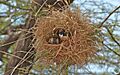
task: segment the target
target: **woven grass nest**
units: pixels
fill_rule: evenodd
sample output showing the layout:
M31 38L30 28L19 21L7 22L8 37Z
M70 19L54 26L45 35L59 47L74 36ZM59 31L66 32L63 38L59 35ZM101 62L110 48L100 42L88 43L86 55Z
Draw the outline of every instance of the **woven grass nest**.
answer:
M92 57L96 52L96 43L97 41L95 37L95 30L93 26L92 26L87 18L81 14L80 10L73 11L69 10L67 10L62 12L56 11L52 11L52 13L48 16L41 17L37 19L36 26L36 31L34 32L36 40L35 44L34 45L37 51L37 54L40 61L47 64L53 64L51 63L62 64L73 65L75 64L82 65L86 63L90 57ZM61 30L63 30L61 35L59 32ZM54 39L51 40L49 40L55 36L56 36ZM57 38L57 42L50 42L56 40ZM63 34L67 33L66 34L66 35Z

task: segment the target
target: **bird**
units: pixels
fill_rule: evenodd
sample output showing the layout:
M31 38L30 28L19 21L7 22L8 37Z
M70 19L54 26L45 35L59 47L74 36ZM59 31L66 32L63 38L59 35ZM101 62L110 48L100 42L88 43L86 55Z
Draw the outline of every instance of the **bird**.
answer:
M37 10L39 6L40 9L41 6L45 7L49 7L50 6L56 8L54 9L59 9L69 5L72 3L73 3L74 0L32 0L32 3L37 6Z
M65 36L65 30L61 28L58 28L56 32L55 33L61 38Z
M47 41L49 45L50 44L61 44L65 39L66 41L66 39L71 37L71 35L69 31L62 28L54 28L53 31L52 35L51 33L50 36Z
M54 30L53 28L54 34L57 34L60 38L65 37L71 37L71 34L69 30L62 28L55 28Z
M60 37L55 34L51 34L53 35L50 37L49 36L48 43L49 44L60 44Z

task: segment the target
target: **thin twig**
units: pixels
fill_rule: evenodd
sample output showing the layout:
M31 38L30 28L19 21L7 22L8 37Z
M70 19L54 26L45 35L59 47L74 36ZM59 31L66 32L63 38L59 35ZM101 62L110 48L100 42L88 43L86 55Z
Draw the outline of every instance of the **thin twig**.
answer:
M105 19L101 24L99 27L100 29L103 25L113 13L117 11L120 7L119 5L118 7L111 12Z
M45 1L38 10L35 14L35 18L41 10L47 2L49 0L45 0Z
M5 47L3 46L9 45L18 41L24 40L29 38L34 35L30 35L21 39L19 39L16 41L17 40L4 44L0 45L0 47Z
M19 59L24 59L20 57L13 54L11 54L7 52L1 51L0 49L0 53L2 53L6 55L12 56ZM33 64L31 61L26 60L26 62Z
M113 50L105 44L104 44L107 48L115 54L119 56L120 58L120 54L119 54L115 51Z
M113 41L120 47L120 43L118 42L110 31L107 27L105 27L110 35Z

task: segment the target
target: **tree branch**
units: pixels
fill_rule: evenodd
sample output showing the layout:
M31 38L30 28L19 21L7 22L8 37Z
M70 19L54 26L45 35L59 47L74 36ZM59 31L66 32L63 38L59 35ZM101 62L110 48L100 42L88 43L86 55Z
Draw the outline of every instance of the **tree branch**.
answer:
M107 48L115 54L119 56L120 58L120 54L119 54L113 50L105 44L104 44Z
M120 7L119 5L118 7L111 12L105 19L101 24L99 27L100 29L103 25L113 13L117 11Z
M118 42L110 31L107 27L105 27L110 35L113 41L120 47L120 43Z
M3 75L19 75L20 71L19 68L26 68L24 69L29 71L25 72L24 73L23 71L24 75L28 75L29 72L32 67L31 63L26 62L29 61L33 62L34 58L35 51L31 44L33 39L33 34L32 33L24 32L22 33L21 33L20 37L19 37L18 41L19 40L18 42L17 41L16 47L13 53L13 55L17 56L23 59L19 59L13 56L12 56L8 62L8 65L6 67L5 74ZM35 22L35 18L33 18L29 17L28 22L27 20L26 27L25 27L28 31L32 26L33 28L33 26ZM19 39L23 39L21 40L20 41ZM28 37L30 38L25 38Z

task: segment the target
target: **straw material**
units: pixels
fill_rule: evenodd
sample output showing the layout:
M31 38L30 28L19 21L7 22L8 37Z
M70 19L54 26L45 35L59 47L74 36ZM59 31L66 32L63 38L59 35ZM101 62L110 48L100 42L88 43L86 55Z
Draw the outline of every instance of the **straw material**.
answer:
M88 59L93 56L96 52L96 43L97 41L95 37L95 30L93 26L91 25L90 25L89 21L86 17L81 14L80 10L71 11L69 9L62 12L56 11L52 11L50 15L48 16L41 17L37 19L36 26L36 31L34 32L36 40L34 47L35 47L37 51L37 55L39 59L41 62L49 64L55 63L58 64L65 64L70 65L77 64L82 65L89 61L88 60ZM64 31L69 31L70 35L71 36L67 37L60 38L61 42L58 44L49 44L47 40L48 39L49 39L52 34L53 34L55 29L61 29L59 28L66 30Z

